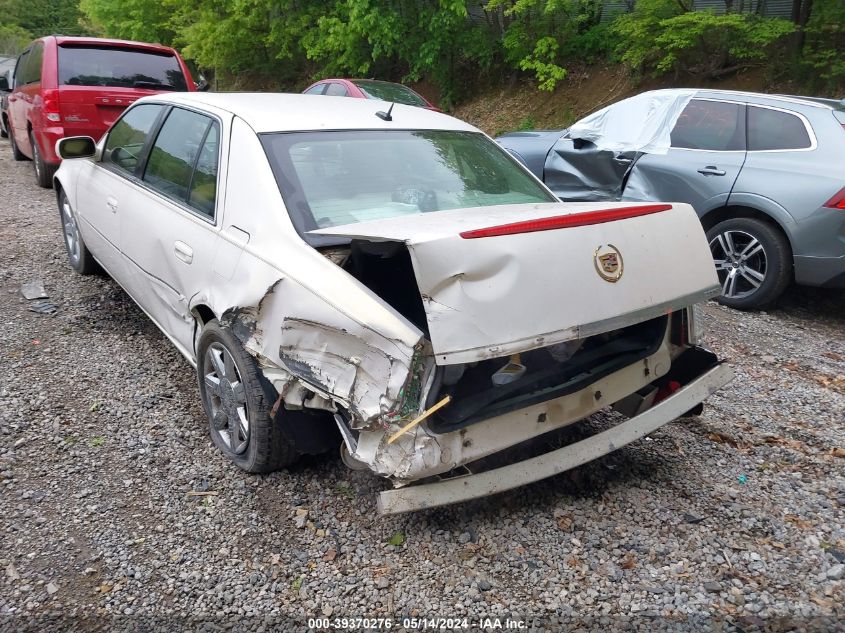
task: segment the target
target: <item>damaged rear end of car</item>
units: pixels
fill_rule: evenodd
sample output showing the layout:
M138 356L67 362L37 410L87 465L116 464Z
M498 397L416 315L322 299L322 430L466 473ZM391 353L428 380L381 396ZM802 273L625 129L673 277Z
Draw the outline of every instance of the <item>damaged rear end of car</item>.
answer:
M331 250L338 264L418 327L422 333L418 371L405 386L415 400L384 426L353 428L345 434L346 463L389 477L398 489L381 494L380 511L390 513L457 502L512 488L550 475L617 448L692 409L730 377L711 352L696 347L692 306L719 293L695 214L688 205L581 205L514 206L460 210L322 229L315 234L350 237L349 247ZM488 470L486 461L567 426L611 405L631 418L604 437L601 447L566 446L542 469L535 458ZM640 418L663 399L661 413ZM664 244L661 234L682 237Z

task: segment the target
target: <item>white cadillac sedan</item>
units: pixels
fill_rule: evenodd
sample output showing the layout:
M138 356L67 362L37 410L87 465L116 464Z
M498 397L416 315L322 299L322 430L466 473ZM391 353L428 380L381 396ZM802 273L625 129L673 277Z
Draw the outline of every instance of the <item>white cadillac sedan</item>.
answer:
M87 137L61 139L56 148L64 160L54 179L70 266L82 275L103 269L116 280L195 367L212 439L226 457L248 472L264 472L290 465L300 455L339 447L350 468L369 469L394 483L379 499L380 512L393 513L456 502L513 488L572 468L622 446L687 413L730 379L730 370L698 345L693 305L720 293L709 250L696 213L686 204L563 204L538 180L481 131L449 116L417 108L374 101L301 95L184 93L143 98L130 107L98 143ZM526 452L563 427L610 406L626 415L614 427L549 452Z

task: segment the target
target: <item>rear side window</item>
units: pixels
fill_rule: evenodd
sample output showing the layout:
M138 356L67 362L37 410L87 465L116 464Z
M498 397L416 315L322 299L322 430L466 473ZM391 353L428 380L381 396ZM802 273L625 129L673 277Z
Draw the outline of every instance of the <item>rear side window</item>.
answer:
M796 150L810 148L812 143L804 123L798 116L783 111L753 106L749 106L748 115L748 151Z
M42 81L41 80L41 72L43 61L43 44L40 42L36 42L31 49L26 66L26 79L24 83L30 84Z
M348 92L346 87L342 84L334 82L329 84L324 95L329 96L348 96Z
M744 135L745 137L743 105L717 101L709 101L692 99L681 114L671 134L671 147L676 148L694 149L712 151L740 151L745 149Z
M134 173L139 163L147 137L152 129L163 107L156 104L143 104L132 108L111 128L105 145L104 162L111 164L119 169L129 173Z
M15 87L20 86L25 84L24 80L26 75L26 71L25 69L29 56L30 51L27 51L19 56L15 71Z
M58 60L59 84L75 86L103 86L178 91L187 91L187 86L185 76L176 57L170 54L133 49L105 47L60 46Z
M216 191L217 151L219 134L215 122L209 117L179 108L174 108L163 125L152 147L143 178L153 188L176 201L189 204L206 215L213 216Z

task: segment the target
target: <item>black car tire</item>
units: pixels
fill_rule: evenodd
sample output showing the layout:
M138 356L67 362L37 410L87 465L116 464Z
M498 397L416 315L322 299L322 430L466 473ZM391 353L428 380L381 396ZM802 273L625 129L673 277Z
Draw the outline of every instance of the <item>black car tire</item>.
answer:
M298 456L291 434L286 431L283 416L272 418L271 411L275 397L275 391L262 375L254 358L247 353L228 327L222 326L215 320L210 320L202 329L197 345L197 373L201 397L208 420L212 442L237 466L250 473L265 473L283 468L295 462ZM237 425L239 404L243 403L241 415L248 423L247 432ZM222 377L217 368L221 362L226 367ZM236 427L236 436L232 437L233 419ZM211 355L218 356L217 366ZM216 378L216 387L211 386Z
M33 153L33 162L37 184L44 188L53 188L53 177L59 166L49 164L44 161L41 151L35 139L34 135L30 132L29 136Z
M720 222L707 231L707 239L716 260L723 254L722 246L717 242L719 236L723 237L728 233L734 235L747 236L757 241L762 248L762 264L765 276L759 287L743 296L726 296L724 292L718 299L719 303L740 310L758 309L769 305L777 300L793 279L793 260L791 250L787 240L781 232L769 223L758 219L738 217ZM717 267L720 282L724 287L725 273Z
M19 149L15 141L14 135L10 127L9 131L9 135L10 145L14 161L24 161L28 159Z
M64 191L60 190L57 198L63 237L70 265L73 270L82 275L99 274L102 270L86 246L79 231L77 218Z

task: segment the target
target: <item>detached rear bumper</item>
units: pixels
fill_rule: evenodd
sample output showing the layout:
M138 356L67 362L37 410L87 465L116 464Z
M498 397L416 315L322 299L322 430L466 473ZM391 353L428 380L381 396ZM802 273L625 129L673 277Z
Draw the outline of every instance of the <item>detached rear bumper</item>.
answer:
M732 379L732 370L726 365L720 364L705 372L650 409L611 428L581 441L533 458L481 473L457 477L435 483L409 486L380 493L378 507L380 514L393 514L457 503L505 491L552 476L584 464L611 452L645 436L689 411Z

